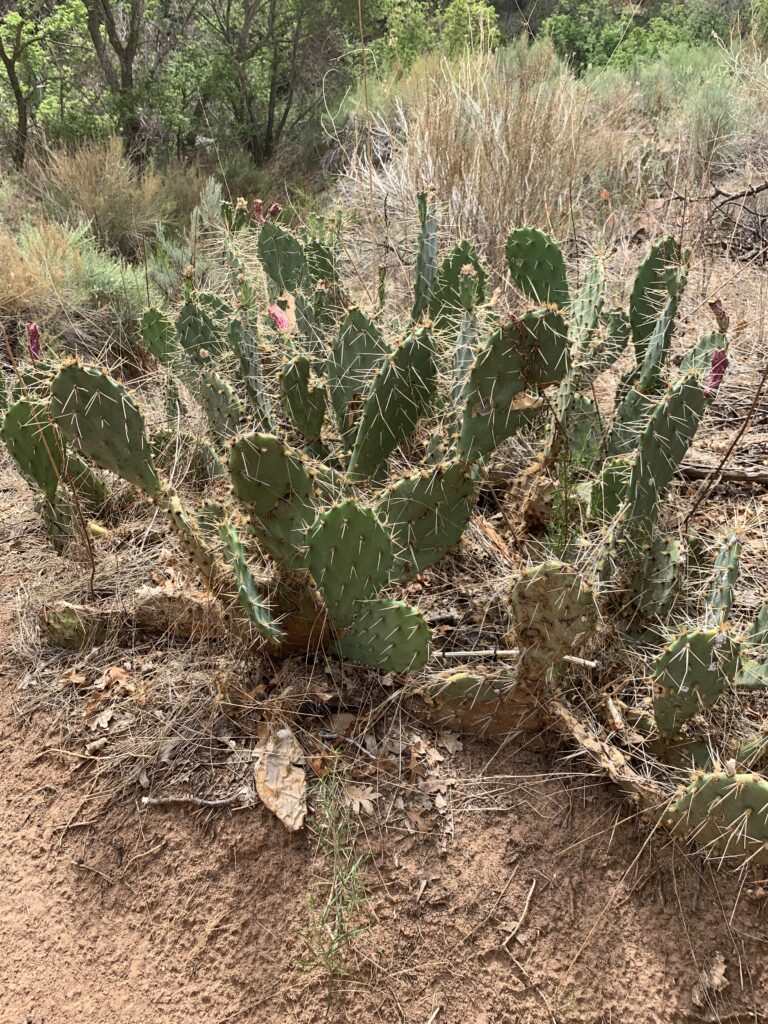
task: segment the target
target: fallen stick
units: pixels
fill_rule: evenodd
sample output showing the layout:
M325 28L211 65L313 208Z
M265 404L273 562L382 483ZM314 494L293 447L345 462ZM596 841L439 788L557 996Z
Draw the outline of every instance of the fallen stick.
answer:
M736 468L724 468L718 471L717 467L713 467L691 464L683 464L679 469L679 474L689 479L706 479L711 476L719 477L722 481L735 482L750 482L768 485L768 470L762 470L751 468L740 469Z
M501 649L494 648L469 651L436 651L434 657L453 659L491 658L500 657L517 657L521 654L519 648L507 649ZM566 655L562 660L578 665L591 668L599 668L599 662Z
M140 799L143 806L157 806L179 804L188 804L200 807L213 808L233 805L239 803L247 807L248 796L242 788L225 797L216 799L207 799L192 795L161 797L151 797L145 796Z

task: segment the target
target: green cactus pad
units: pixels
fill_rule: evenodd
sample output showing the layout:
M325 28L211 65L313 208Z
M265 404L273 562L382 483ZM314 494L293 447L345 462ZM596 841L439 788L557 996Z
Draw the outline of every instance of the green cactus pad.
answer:
M636 450L643 432L657 404L657 397L644 394L631 386L624 395L615 413L607 446L608 458L627 454Z
M350 451L355 439L362 405L368 392L375 368L381 365L389 350L378 327L359 308L353 308L345 316L328 357L326 370L327 382L333 408L345 448Z
M514 585L510 597L510 605L518 644L521 650L521 661L517 676L521 681L540 690L544 684L547 669L564 656L578 651L595 631L598 618L597 604L591 587L573 568L557 561L550 561L526 569Z
M413 322L417 323L427 310L433 283L438 271L437 257L438 231L434 208L434 198L425 191L417 196L420 226L415 272L415 282L414 286L415 300L411 315Z
M67 471L68 481L87 510L94 513L102 512L110 502L112 495L111 490L105 481L84 459L72 452L67 452Z
M750 658L742 657L739 664L739 668L734 681L734 687L739 690L756 691L762 691L768 689L768 662L763 662Z
M361 415L354 444L349 459L348 472L351 479L359 480L376 475L385 464L390 454L411 433L419 419L427 413L435 391L437 373L431 336L423 329L418 329L397 347L375 372Z
M768 645L768 604L763 604L758 614L749 629L745 638L745 642L748 647L758 647Z
M692 442L707 404L697 374L689 374L677 381L656 407L642 435L627 489L628 521L632 523L649 522L656 510L658 502L666 491Z
M663 736L679 732L683 725L703 708L710 708L729 689L737 668L739 647L726 633L717 629L682 634L671 641L656 660L654 667L654 713L658 730Z
M16 373L11 379L11 404L25 398L32 400L43 400L47 399L51 380L57 370L52 364L42 361L38 361L30 366L16 366Z
M321 382L311 383L311 362L306 356L300 355L283 364L280 371L280 389L285 406L296 428L302 435L307 444L313 444L320 439L326 408L326 392Z
M129 392L109 375L94 368L69 363L62 366L51 386L51 413L60 431L68 440L76 441L82 451L101 467L113 472L151 496L157 495L162 488L154 463L142 413Z
M154 308L149 308L144 312L141 322L141 332L144 343L151 354L164 366L172 367L180 355L181 350L175 325L166 315Z
M201 533L207 542L218 538L219 530L226 522L228 517L227 509L221 502L214 499L208 499L200 504L196 509L195 518Z
M658 393L663 387L663 373L674 329L678 300L675 296L670 296L662 307L650 333L647 337L644 355L635 387L645 395Z
M457 461L405 477L385 490L378 507L379 515L391 533L395 551L395 578L406 578L416 575L442 558L460 541L471 515L476 496L476 484L469 466Z
M573 373L576 384L582 390L588 388L598 376L608 369L618 360L625 350L629 339L629 319L622 310L612 310L600 317L597 327L582 344L573 347Z
M50 496L42 494L35 504L35 508L41 518L46 535L53 548L58 554L62 554L75 535L75 528L74 524L75 512L70 500L60 489Z
M420 612L405 602L395 600L377 599L362 604L353 624L337 643L337 650L341 657L389 672L401 672L414 671L422 667L429 659L431 634Z
M314 285L320 282L328 284L340 284L340 279L336 255L333 249L321 240L315 238L308 241L305 245L304 249L309 279Z
M466 401L457 449L460 458L473 461L487 457L497 445L531 422L544 402L528 390L561 378L568 370L566 329L562 319L553 312L527 313L521 320L511 321L493 333L481 347L471 368L466 389Z
M703 336L697 340L696 344L684 355L680 365L681 375L694 370L703 380L711 369L712 361L712 354L716 351L726 351L728 347L728 341L725 336L719 333L712 333Z
M307 275L307 263L303 247L298 238L274 222L266 222L261 226L258 243L258 254L265 271L270 278L280 290L292 293L298 289Z
M599 475L592 485L590 503L590 517L597 521L614 519L626 499L627 489L634 465L634 458L630 456L620 456L606 460Z
M693 780L670 805L663 820L678 835L689 837L710 852L715 852L725 859L759 865L768 863L768 780L757 774L731 774L720 771L694 776Z
M34 483L50 500L55 495L62 470L63 442L51 420L47 404L41 401L21 398L10 406L3 420L2 435L9 452L22 474Z
M256 426L263 432L271 432L273 428L272 410L265 384L262 363L253 329L246 318L231 320L226 331L229 344L239 363L240 378L249 399Z
M707 618L719 627L727 622L734 601L734 589L740 576L740 557L743 544L742 538L732 533L720 548L714 564L714 575L707 594Z
M210 292L197 292L195 296L197 304L212 320L218 324L220 322L225 325L231 318L235 316L236 311L230 303L220 295Z
M242 405L232 386L211 369L203 377L200 390L202 406L208 421L211 435L216 442L220 444L237 434L241 427L245 417Z
M485 300L488 277L481 263L475 246L467 239L456 244L442 263L434 283L429 304L430 316L436 331L454 330L463 312L471 309Z
M600 448L602 437L602 425L597 405L593 399L576 391L572 375L570 375L562 382L553 406L553 414L550 420L544 454L545 460L551 460L563 447L567 447L569 463L575 466L590 465Z
M643 362L648 342L656 326L659 316L669 297L679 297L685 282L687 254L681 254L679 244L671 237L667 237L652 247L648 256L638 270L630 298L630 318L633 342L639 365Z
M230 451L229 470L235 494L250 509L252 526L260 542L269 554L287 569L302 568L301 551L305 542L305 529L315 518L314 495L314 481L299 453L285 445L272 435L250 434L236 440Z
M680 577L680 572L684 557L682 548L679 542L672 538L654 538L645 551L637 569L629 581L628 590L636 611L643 618L657 618L666 616L670 609Z
M269 640L280 640L284 634L274 619L262 597L247 562L243 545L234 526L230 523L224 523L219 528L218 535L224 551L224 559L233 571L237 590L237 598L248 618L260 635Z
M744 771L753 770L758 767L763 768L768 757L768 732L762 732L739 745L734 754L738 768Z
M598 257L594 257L590 264L581 286L574 297L569 313L571 346L574 352L579 352L588 344L599 325L605 299L605 283L601 261Z
M502 686L496 680L492 681L483 676L470 673L464 670L460 670L447 675L436 684L433 694L445 700L465 702L469 705L496 702L501 698Z
M323 597L335 626L340 629L351 625L360 613L361 602L372 599L388 581L393 566L393 542L389 534L379 521L372 510L364 508L353 500L348 500L320 513L307 534L307 550L305 563Z
M479 321L473 309L461 313L458 325L458 331L452 366L451 395L456 411L456 416L465 404L468 392L471 369L475 359L480 329Z
M206 365L226 351L226 343L223 337L223 333L204 309L192 302L186 302L182 307L176 320L176 329L181 348L196 365Z
M506 256L512 280L533 302L565 308L571 303L564 259L561 249L553 239L540 230L532 228L523 228L512 232L506 241Z
M164 375L163 388L163 403L166 417L169 422L176 422L183 414L184 410L182 404L178 382L175 377L168 373Z

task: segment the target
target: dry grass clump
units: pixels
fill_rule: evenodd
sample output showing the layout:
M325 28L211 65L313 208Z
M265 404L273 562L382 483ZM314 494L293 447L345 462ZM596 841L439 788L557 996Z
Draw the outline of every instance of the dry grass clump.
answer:
M0 315L5 317L24 318L35 318L47 304L50 296L51 286L44 266L30 258L21 248L16 238L4 232L0 232L0 260L4 269L0 282Z
M39 154L31 164L27 179L34 193L56 217L74 226L82 222L88 222L101 245L124 255L133 255L142 250L144 240L154 233L157 223L166 220L171 212L171 205L161 175L152 170L141 171L124 155L120 139L113 138L103 142L86 143L73 150L54 150Z
M452 237L467 235L484 245L491 260L497 261L507 232L516 225L535 224L557 235L591 219L602 193L639 193L643 182L636 169L641 165L641 145L622 117L618 123L591 116L589 89L560 64L549 46L541 44L528 48L516 48L506 55L467 53L457 62L431 60L418 65L387 111L371 114L375 145L370 153L363 125L361 143L354 148L341 184L346 199L361 210L386 207L397 215L414 209L416 192L433 185L443 205L443 223Z

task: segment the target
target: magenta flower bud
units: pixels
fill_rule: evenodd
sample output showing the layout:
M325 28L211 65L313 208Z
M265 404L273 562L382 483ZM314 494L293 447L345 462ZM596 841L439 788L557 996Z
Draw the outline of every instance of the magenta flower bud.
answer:
M273 304L268 307L268 314L279 331L291 331L290 322L284 311L276 304Z
M704 383L704 398L713 400L722 382L728 366L728 357L725 349L717 349L712 352L711 361L711 369Z
M33 362L37 361L41 358L42 350L41 351L40 329L38 323L32 322L26 324L25 329L27 343L30 356Z
M270 206L267 211L267 219L275 219L279 216L283 209L283 207L278 202L273 202Z
M263 210L264 202L260 199L256 198L252 200L250 207L250 214L252 222L259 225L263 224L266 218L265 218Z

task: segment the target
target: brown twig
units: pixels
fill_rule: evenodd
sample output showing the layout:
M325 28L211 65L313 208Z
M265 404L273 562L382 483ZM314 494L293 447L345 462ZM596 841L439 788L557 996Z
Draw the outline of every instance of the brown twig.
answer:
M536 886L536 879L534 878L527 894L521 915L505 939L502 945L506 950L509 944L514 939L525 921L530 905L531 899Z
M724 468L716 471L721 481L734 482L755 483L768 485L768 471L749 467L740 469L736 468L728 469ZM678 473L686 478L694 480L701 479L707 479L713 471L713 467L690 464L684 464L679 468Z

